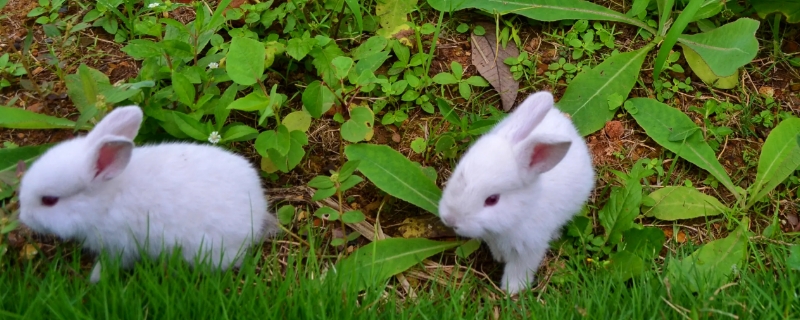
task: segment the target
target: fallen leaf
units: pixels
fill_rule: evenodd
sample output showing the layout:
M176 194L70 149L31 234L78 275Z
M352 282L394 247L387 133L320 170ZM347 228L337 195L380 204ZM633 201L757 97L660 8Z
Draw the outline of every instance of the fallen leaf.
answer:
M499 43L496 37L494 25L489 23L477 23L487 31L484 35L478 36L472 33L472 64L475 65L478 71L495 89L500 94L502 102L503 108L506 111L510 110L513 106L519 90L519 82L514 80L510 70L510 66L505 64L504 60L510 57L517 57L519 54L517 47L510 41L505 48L497 46Z
M686 235L684 231L679 231L678 236L677 234L676 241L679 243L685 243L686 241Z
M20 252L20 258L24 260L29 260L36 256L38 252L38 251L34 245L30 244L25 244Z

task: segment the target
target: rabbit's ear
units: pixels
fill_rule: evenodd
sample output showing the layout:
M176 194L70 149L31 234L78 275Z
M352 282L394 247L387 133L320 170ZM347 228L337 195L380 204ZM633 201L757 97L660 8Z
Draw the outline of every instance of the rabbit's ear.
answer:
M137 106L118 107L106 115L92 130L88 135L88 139L99 139L105 136L112 135L126 138L132 141L136 136L139 130L143 116L141 109Z
M92 167L94 175L93 179L99 179L106 181L114 178L124 171L130 161L132 152L134 145L132 141L126 138L115 136L108 136L103 138L96 146L91 158L92 162Z
M552 109L554 102L553 97L548 91L542 91L531 95L522 102L513 113L496 127L494 131L509 138L512 143L516 143L525 139L541 122L547 114Z
M564 137L549 135L536 135L520 142L514 147L515 157L524 177L533 177L537 175L548 171L555 167L560 162L561 162L569 150L572 142L570 139Z

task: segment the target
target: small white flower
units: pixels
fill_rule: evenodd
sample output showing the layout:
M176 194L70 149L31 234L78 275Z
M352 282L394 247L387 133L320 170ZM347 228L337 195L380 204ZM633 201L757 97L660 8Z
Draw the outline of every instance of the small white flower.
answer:
M208 68L211 69L215 69L219 67L219 64L216 62L211 62L208 64Z
M209 136L208 141L213 144L217 144L220 141L221 137L217 131L213 131Z
M158 7L160 4L156 2L154 3L152 3L148 5L148 8L152 8L150 9Z

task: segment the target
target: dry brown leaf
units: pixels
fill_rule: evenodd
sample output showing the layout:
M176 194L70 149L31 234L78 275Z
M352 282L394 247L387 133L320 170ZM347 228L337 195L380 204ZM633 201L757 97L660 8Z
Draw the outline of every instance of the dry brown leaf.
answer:
M510 110L513 106L519 90L519 82L514 80L510 70L510 67L503 62L506 58L513 57L517 57L519 54L518 48L510 41L505 48L500 47L496 37L494 25L489 23L479 23L477 24L483 26L486 32L483 36L471 35L472 43L472 64L475 65L478 71L495 89L500 94L502 102L503 108L506 111Z

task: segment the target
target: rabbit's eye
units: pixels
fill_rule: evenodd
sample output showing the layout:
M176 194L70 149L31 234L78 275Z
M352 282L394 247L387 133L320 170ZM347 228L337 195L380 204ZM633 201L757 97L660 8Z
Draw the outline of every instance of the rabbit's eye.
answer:
M42 206L43 205L49 207L53 206L58 202L59 198L54 196L43 196L41 199Z
M485 207L494 206L499 200L499 196L497 193L486 198L485 201L484 205Z

